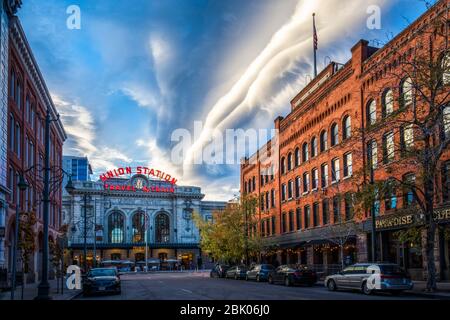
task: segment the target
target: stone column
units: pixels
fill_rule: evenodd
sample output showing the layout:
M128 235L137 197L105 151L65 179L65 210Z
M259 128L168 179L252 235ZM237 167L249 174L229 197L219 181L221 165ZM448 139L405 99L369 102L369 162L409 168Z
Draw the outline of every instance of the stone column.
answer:
M309 246L306 248L307 252L307 264L309 265L313 265L314 263L314 248L313 246Z
M434 258L436 270L436 281L440 281L441 279L440 253L439 242L439 237L438 228L436 228L436 230L434 240ZM427 277L427 266L426 245L426 230L422 230L422 247L423 269L423 278L426 279Z
M368 257L367 238L367 233L358 233L357 236L356 242L357 258L357 262L361 263L366 262L368 262Z

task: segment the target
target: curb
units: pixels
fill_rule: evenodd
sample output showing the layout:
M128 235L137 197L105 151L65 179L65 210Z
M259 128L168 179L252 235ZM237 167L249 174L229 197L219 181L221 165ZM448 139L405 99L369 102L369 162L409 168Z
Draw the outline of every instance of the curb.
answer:
M65 298L66 302L68 300L73 300L79 297L83 294L83 292L81 289L80 291L76 293L70 297L69 296L66 300Z

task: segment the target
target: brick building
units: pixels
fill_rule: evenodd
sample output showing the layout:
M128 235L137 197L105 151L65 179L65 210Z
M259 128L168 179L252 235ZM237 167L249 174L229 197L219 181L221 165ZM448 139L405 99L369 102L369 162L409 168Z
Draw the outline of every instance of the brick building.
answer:
M51 112L51 118L59 120L51 121L50 132L50 161L52 170L50 176L49 240L56 240L62 221L61 211L62 203L62 183L61 179L62 157L62 146L67 137L46 85L20 23L19 19L15 16L11 16L9 23L9 40L7 74L8 87L7 94L7 145L7 162L6 166L7 186L9 193L7 197L5 247L5 265L10 273L12 262L12 247L14 239L16 205L20 205L20 211L36 211L37 223L35 227L36 235L36 251L30 258L28 269L28 281L37 281L42 263L43 227L43 205L42 198L45 151L45 117L47 112ZM18 184L20 175L23 175L28 186L27 191L19 191ZM21 272L21 262L17 269Z
M256 195L260 201L258 215L259 221L258 230L270 244L262 258L268 262L308 264L323 272L332 272L339 268L343 260L345 264L371 261L371 212L356 206L354 194L362 183L368 183L367 169L369 155L373 155L374 179L415 179L416 169L403 158L403 149L414 144L414 130L409 127L393 128L388 120L391 115L401 113L407 118L414 100L409 75L403 74L402 63L417 54L431 54L449 68L450 57L436 57L443 47L448 49L448 20L449 0L440 1L382 48L370 47L368 41L360 40L351 50L351 59L345 64L332 62L291 101L291 112L286 116L275 119L276 136L251 157L244 159L241 165L241 193ZM416 278L422 278L425 259L423 244L402 243L394 236L395 232L416 225L420 219L417 209L412 205L413 195L409 190L395 190L379 199L374 206L377 216L377 260L395 262L406 268ZM436 233L436 265L441 278L446 279L450 277L449 265L450 243L447 236L449 228L447 173L448 154L444 154L440 162L442 170L435 184L439 194L436 200L439 227ZM448 72L444 78L446 86L449 82ZM446 127L449 118L443 121Z

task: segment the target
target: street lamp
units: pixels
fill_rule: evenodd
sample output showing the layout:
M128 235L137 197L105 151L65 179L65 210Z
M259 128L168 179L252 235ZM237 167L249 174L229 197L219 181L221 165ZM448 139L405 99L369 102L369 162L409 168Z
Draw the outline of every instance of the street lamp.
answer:
M11 300L14 300L15 291L16 287L16 280L17 258L17 250L19 233L20 213L20 201L19 203L20 194L18 194L16 198L16 202L15 223L15 233L13 245L12 277L11 282ZM26 190L28 186L23 176L24 175L19 175L19 181L17 185L19 189L19 193Z

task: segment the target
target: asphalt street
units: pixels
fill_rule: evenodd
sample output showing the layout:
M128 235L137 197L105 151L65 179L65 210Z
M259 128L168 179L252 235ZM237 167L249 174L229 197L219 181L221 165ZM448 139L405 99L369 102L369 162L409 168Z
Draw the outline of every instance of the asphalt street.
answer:
M259 283L252 281L210 278L207 272L197 273L162 273L140 274L126 274L121 276L122 284L122 295L80 296L76 299L103 300L413 300L422 298L409 294L405 294L398 296L393 296L389 294L379 294L368 296L358 292L341 291L331 292L321 285L310 287L286 287L282 285L273 285L266 283Z

